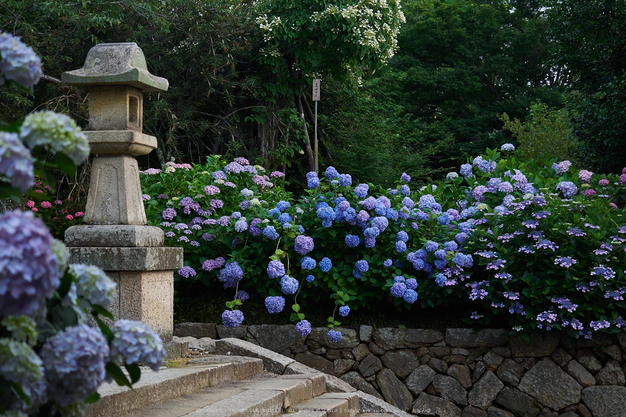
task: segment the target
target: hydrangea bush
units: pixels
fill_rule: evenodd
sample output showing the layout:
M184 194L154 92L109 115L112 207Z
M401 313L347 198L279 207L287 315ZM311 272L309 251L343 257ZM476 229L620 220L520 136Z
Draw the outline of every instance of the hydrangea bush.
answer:
M284 312L286 298L293 300L290 311L298 333L305 336L310 328L298 301L331 296L337 307L328 320L332 331L339 324L334 315L347 316L351 308L366 308L384 298L392 299L398 307L450 305L464 298L475 302L478 311L470 316L487 324L492 315L505 314L514 330L563 328L585 337L595 330L620 331L623 323L624 261L626 226L624 219L624 192L626 176L603 176L577 169L562 161L548 168L516 159L513 146L507 143L501 151L493 150L468 162L438 185L413 186L410 176L404 173L394 189L382 189L372 184L353 184L350 176L328 167L323 174L307 173L307 191L297 199L284 191L282 174L268 174L239 157L231 163L214 156L203 166L170 165L163 171L151 169L143 172L142 178L149 221L164 228L169 244L185 248L186 267L179 271L179 278L207 282L217 277L228 288L257 292L266 297L265 306L271 314ZM235 297L222 317L226 325L235 326L242 322L242 300ZM339 332L328 334L335 341ZM603 190L591 194L588 189ZM578 228L586 234L574 233Z
M114 320L106 309L115 298L115 285L100 268L79 264L68 265L69 252L62 242L55 240L41 219L35 218L36 209L32 200L25 204L31 211L11 211L0 214L0 414L21 417L29 415L72 416L84 415L87 404L98 400L97 388L107 379L114 379L118 384L132 386L140 377L139 362L158 370L165 354L161 339L143 323L120 320L109 327L102 319ZM0 197L21 200L21 194L34 184L35 173L46 180L52 179L45 167L61 168L69 174L88 156L89 147L84 135L71 119L51 112L33 113L22 123L5 124L0 121ZM0 37L0 84L16 83L30 89L41 76L40 59L16 37L3 33ZM53 162L44 163L31 155L44 155L47 151L53 155ZM37 185L48 191L54 181ZM51 209L51 203L40 202L42 210ZM98 327L92 327L87 323L90 314ZM125 366L128 376L119 367Z

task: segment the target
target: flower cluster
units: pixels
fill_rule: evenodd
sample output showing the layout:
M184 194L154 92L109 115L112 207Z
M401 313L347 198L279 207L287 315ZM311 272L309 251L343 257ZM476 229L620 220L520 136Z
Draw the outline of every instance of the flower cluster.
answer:
M6 80L12 80L32 90L34 85L38 83L42 75L41 65L41 61L32 48L20 41L20 38L7 33L0 33L0 86L4 85Z
M160 336L152 331L147 324L139 321L134 321L122 319L115 322L111 328L114 337L111 346L111 356L115 358L119 356L124 357L127 364L138 363L147 365L154 371L158 371L162 365L165 352Z

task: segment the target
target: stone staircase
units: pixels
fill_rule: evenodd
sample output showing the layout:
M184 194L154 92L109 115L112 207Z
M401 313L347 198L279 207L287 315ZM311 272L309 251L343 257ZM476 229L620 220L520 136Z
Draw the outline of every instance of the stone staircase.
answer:
M296 362L291 359L238 339L224 339L216 342L217 353L194 359L176 368L164 368L157 373L142 367L142 377L133 390L114 384L104 384L99 390L102 399L88 407L86 417L177 417L181 416L198 417L271 417L284 415L296 417L406 417L410 415L374 397L356 390L342 381Z

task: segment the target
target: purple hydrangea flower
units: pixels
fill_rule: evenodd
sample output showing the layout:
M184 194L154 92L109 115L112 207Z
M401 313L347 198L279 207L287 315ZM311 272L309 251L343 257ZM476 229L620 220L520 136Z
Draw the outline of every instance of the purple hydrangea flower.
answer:
M270 296L265 298L265 305L269 313L272 314L280 313L283 309L285 305L285 299L281 296Z
M412 278L410 278L405 281L405 285L406 285L408 289L412 290L416 290L417 288L417 283L416 279Z
M43 364L40 358L29 345L23 342L6 338L0 338L0 375L4 381L16 383L20 386L25 395L28 396L30 403L30 410L23 409L20 411L35 411L39 405L47 402L46 387ZM5 394L2 401L17 404L17 395ZM20 401L22 408L26 406ZM12 414L15 415L27 415L25 414Z
M406 251L407 249L406 243L402 241L397 241L395 245L396 249L396 250L398 253L402 253Z
M289 295L295 294L298 289L299 285L298 281L294 278L291 277L287 275L283 276L280 283L281 287L281 290L284 294Z
M11 180L11 186L18 189L22 192L26 192L34 183L34 176L33 171L34 167L32 158L29 151L18 138L17 134L5 132L0 132L0 174Z
M171 208L166 208L162 213L162 218L165 220L169 221L174 219L175 216L176 218L177 213L175 209Z
M437 204L435 199L431 194L427 194L425 195L420 197L419 201L418 202L418 206L421 210L430 209L431 209Z
M410 193L411 191L409 186L407 185L402 185L400 189L400 191L402 194L402 195L406 196L410 195Z
M188 278L192 276L196 276L196 270L189 266L184 266L184 267L180 269L177 271L178 275L179 275L185 278Z
M262 219L256 218L251 221L249 228L250 233L254 236L256 237L261 236L263 232L261 228L257 226L260 223L262 223Z
M556 189L562 192L563 196L563 198L568 199L572 198L577 192L578 190L576 186L573 182L569 181L560 181L556 187Z
M20 41L20 38L7 33L0 33L0 86L4 84L6 80L12 80L23 86L32 90L34 85L38 83L42 75L41 65L41 61L32 48Z
M407 242L409 239L407 232L403 231L399 231L396 236L396 241L398 241Z
M218 278L222 282L224 282L224 288L235 287L239 281L243 278L243 271L236 260L225 264L224 268L221 269Z
M336 330L329 330L327 334L328 338L331 343L335 343L340 341L342 338L342 333Z
M352 179L351 175L347 174L339 174L339 176L338 178L341 186L346 187L351 185L352 183Z
M392 264L394 262L390 259L388 259L384 261L383 265L385 268L389 268Z
M401 176L401 180L406 183L409 183L411 181L411 177L408 174L404 173Z
M312 327L310 323L306 320L302 320L296 324L295 327L296 332L299 336L304 337L308 336L311 332L312 331Z
M241 218L236 222L234 227L236 232L241 233L247 230L248 230L248 224L245 218Z
M220 268L225 265L225 260L223 257L219 257L215 259L213 259L205 260L202 265L202 268L207 271L210 271L214 269Z
M472 165L467 163L466 164L462 164L460 168L460 174L465 177L472 177Z
M312 251L314 247L314 243L313 238L304 235L300 235L295 238L294 247L295 251L302 255L305 255Z
M273 260L271 261L270 261L267 268L267 272L270 278L280 278L285 275L285 268L283 263L279 261Z
M131 364L135 363L147 365L154 371L158 371L162 365L166 354L162 341L159 335L153 332L147 324L140 321L134 321L122 319L115 322L111 329L113 336L111 343L111 357L115 358L118 354L124 357L126 363Z
M32 212L10 211L0 215L0 278L0 316L12 315L17 316L34 314L46 299L50 298L55 290L60 285L58 259L51 248L52 236L41 220L35 218Z
M350 307L348 306L343 306L339 307L339 315L343 317L349 316L348 315L350 311Z
M236 327L240 326L244 319L243 311L239 310L225 310L222 314L222 322L225 327Z
M227 180L227 176L225 172L220 170L219 170L212 173L212 177L216 180Z
M46 340L39 354L43 362L45 370L45 376L48 386L47 390L49 397L61 406L68 406L77 402L81 402L89 395L96 391L106 377L105 364L109 356L109 346L105 337L100 331L85 324L69 327Z
M425 246L425 250L428 252L433 252L437 250L439 246L440 245L436 242L432 241L427 241L426 245Z
M337 170L334 167L330 166L325 170L324 176L329 180L332 180L337 177L339 176L339 174Z

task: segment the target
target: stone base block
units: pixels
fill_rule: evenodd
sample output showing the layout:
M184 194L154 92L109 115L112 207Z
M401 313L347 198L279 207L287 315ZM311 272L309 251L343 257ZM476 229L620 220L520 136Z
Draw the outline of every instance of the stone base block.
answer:
M101 247L105 246L116 247L162 247L164 242L164 232L159 227L151 226L129 225L82 225L80 226L71 226L66 230L64 239L65 243L68 247Z
M70 263L80 263L97 266L106 271L158 271L180 269L183 265L183 249L171 247L70 247Z
M157 141L155 137L131 130L96 130L94 131L85 131L90 144L91 153L101 156L112 155L127 155L136 156L148 154L157 147Z
M173 332L173 298L174 294L173 279L173 271L134 271L132 272L107 272L107 276L117 283L117 295L116 299L109 309L116 319L125 319L145 322L155 332L161 337L164 343L172 342Z

